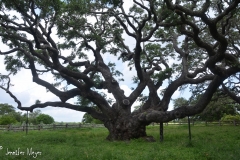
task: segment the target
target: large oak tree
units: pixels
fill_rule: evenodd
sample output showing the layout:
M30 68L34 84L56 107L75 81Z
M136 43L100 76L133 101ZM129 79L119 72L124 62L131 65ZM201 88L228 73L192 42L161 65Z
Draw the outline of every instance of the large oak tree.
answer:
M61 99L55 102L36 103L30 106L23 106L10 90L10 83L1 86L16 100L19 109L32 111L36 108L43 108L48 106L69 108L78 111L86 112L96 119L101 120L109 131L108 140L126 140L146 136L145 126L153 122L167 122L177 118L194 115L203 111L210 101L216 90L224 84L225 90L229 89L225 82L238 74L240 70L239 59L240 50L239 45L239 35L240 31L239 20L239 0L212 1L208 0L194 1L177 0L173 2L169 0L146 0L142 1L133 0L133 4L129 9L123 7L126 1L104 1L98 0L92 1L82 0L0 0L0 34L2 41L11 48L7 51L1 51L1 55L5 56L6 69L14 74L23 69L27 69L31 71L34 82L44 87ZM190 87L193 94L197 91L202 95L193 106L182 106L168 112L170 100L176 90ZM133 75L134 84L130 95L125 95L121 87L121 80L125 79L129 74ZM41 75L50 73L57 79L56 83L52 84L42 78ZM141 100L143 105L132 113L131 106L136 100ZM127 64L129 68L129 73L120 73L119 64ZM116 64L108 62L104 55L114 55L118 61ZM81 97L79 104L71 104L66 101L77 96ZM108 100L102 90L107 90L115 99ZM61 83L70 86L63 89L56 87ZM81 102L86 100L92 103L96 108ZM1 79L9 82L9 76L5 75ZM130 40L133 45L128 45Z

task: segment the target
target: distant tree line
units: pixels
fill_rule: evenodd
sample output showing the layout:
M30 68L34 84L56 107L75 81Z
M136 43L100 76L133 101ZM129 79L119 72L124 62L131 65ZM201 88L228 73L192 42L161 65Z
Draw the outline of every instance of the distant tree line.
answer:
M14 107L10 105L5 103L3 104L0 103L0 125L14 124L21 123L19 124L26 123L27 121L27 113L19 112L16 111ZM36 110L34 111L29 113L28 118L28 123L35 124L33 125L42 123L46 124L50 124L54 122L54 118L49 115L41 113L41 110Z

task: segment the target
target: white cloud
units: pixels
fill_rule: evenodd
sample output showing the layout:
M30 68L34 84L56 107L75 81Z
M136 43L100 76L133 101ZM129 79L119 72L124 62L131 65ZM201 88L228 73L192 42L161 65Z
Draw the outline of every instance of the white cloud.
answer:
M125 0L123 4L123 8L125 9L126 13L128 13L129 9L133 4L133 1L127 0Z
M128 97L132 92L132 90L128 87L130 86L125 85L121 85L120 87L123 91L124 89L124 95Z
M69 109L63 108L59 108L49 107L41 110L43 111L41 112L45 112L44 113L49 115L53 117L56 122L81 122L82 120L82 118L85 113L83 112L76 111Z

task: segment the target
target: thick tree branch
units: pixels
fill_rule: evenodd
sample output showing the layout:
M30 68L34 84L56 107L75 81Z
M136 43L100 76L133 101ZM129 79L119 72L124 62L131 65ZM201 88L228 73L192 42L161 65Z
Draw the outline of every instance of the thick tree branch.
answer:
M158 111L149 109L149 110L139 114L138 116L138 120L144 122L168 122L177 118L183 118L187 116L191 116L199 113L204 110L208 103L210 102L214 92L212 91L216 91L223 81L224 79L221 78L217 76L213 80L208 87L205 92L198 101L195 106L185 106L175 109L171 111Z
M233 93L234 92L229 91L229 89L223 84L222 83L222 87L225 93L235 101L240 104L240 97Z

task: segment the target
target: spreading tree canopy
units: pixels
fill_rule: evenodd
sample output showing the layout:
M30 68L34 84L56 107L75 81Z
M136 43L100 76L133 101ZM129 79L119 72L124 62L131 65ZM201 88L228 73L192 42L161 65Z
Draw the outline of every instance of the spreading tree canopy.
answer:
M103 0L64 0L0 0L0 36L3 43L9 46L9 50L2 50L0 54L5 58L6 70L13 75L24 69L31 71L33 82L46 88L58 97L60 101L37 103L30 106L23 106L11 90L10 75L1 75L2 88L17 102L19 109L32 111L36 108L43 108L48 106L57 107L63 107L88 113L94 118L102 121L109 131L108 140L124 140L146 136L145 126L153 122L167 122L177 118L194 115L203 111L210 101L213 95L219 88L239 99L238 95L234 94L238 87L240 66L239 60L240 52L239 40L240 24L239 0L198 0L178 0L174 1L166 0L133 0L133 5L126 8L128 1L116 0L109 1ZM202 94L194 105L185 105L168 112L170 100L176 90L189 88L192 94ZM133 82L131 94L126 95L121 87L122 81L127 79L131 75ZM54 85L41 77L45 74L52 74L56 81ZM131 106L140 99L142 106L138 109L131 113ZM71 104L66 101L77 96L81 97L79 104ZM81 102L90 101L97 109ZM103 91L107 91L113 98L109 100ZM120 70L124 66L128 66L129 70ZM59 88L59 84L66 84L65 88ZM105 57L114 57L111 62Z

